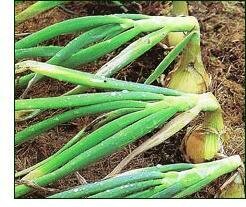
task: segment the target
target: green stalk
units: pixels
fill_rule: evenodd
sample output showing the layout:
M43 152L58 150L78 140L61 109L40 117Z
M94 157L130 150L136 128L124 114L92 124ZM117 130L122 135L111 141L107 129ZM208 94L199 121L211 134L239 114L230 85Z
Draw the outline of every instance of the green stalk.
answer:
M180 183L176 183L166 188L165 187L164 185L164 190L160 190L160 191L150 196L150 198L169 198L176 194L177 193L181 191L179 190L183 188L182 187ZM161 187L163 187L162 185Z
M163 103L165 104L165 107L171 106L174 102L178 108L178 104L180 108L178 109L182 111L194 106L198 100L196 96L192 97L190 96L186 97L181 96L175 97L165 97L159 94L154 95L146 93L139 93L126 92L128 93L122 92L118 93L118 97L116 91L111 93L95 94L90 94L76 95L75 98L79 97L79 99L73 101L71 97L60 97L46 98L39 99L21 100L17 101L16 106L17 110L21 109L34 108L38 108L45 104L48 108L52 108L71 107L71 100L75 105L72 106L79 106L76 104L81 102L81 97L87 101L79 105L84 105L84 107L79 108L68 111L45 120L31 126L21 131L16 133L15 141L16 145L20 144L30 139L35 136L39 135L45 131L51 129L59 124L64 123L72 119L87 115L103 112L113 109L115 103L125 103L119 100L129 100L129 104L132 103L138 106L144 106L144 103L131 101L136 99L141 100L158 100L163 99ZM46 100L50 100L50 103L44 101ZM34 103L34 106L30 105L30 103ZM104 101L108 101L108 103L103 103ZM63 100L60 103L59 100ZM21 103L25 103L21 106ZM64 99L64 98L66 99L66 103ZM89 104L93 105L87 106ZM146 96L151 95L148 97Z
M166 32L162 33L164 29L161 30L152 33L136 41L129 46L125 49L118 55L109 62L103 66L99 70L96 74L106 76L104 77L109 77L113 75L126 65L133 61L140 56L149 49L153 47L154 45L158 43L157 41L163 39ZM192 17L185 19L181 17L177 17L174 19L170 19L170 17L151 17L150 19L138 21L135 22L135 27L143 31L151 31L155 30L160 29L165 26L167 32L168 31L189 31L197 28L197 24L198 24L196 19ZM78 86L66 94L74 94L84 92L87 88L83 86ZM149 40L152 39L152 41Z
M133 158L142 153L162 143L173 135L179 131L188 124L202 111L211 111L208 113L212 113L220 108L220 106L217 101L215 97L210 93L207 93L199 95L198 101L196 96L189 96L189 101L194 102L192 101L196 102L195 106L190 105L191 109L182 110L186 112L184 112L178 115L167 123L166 125L150 138L144 142L139 146L135 149L120 162L108 176L110 177L115 175L119 173ZM171 103L176 102L175 100L171 101L172 100L168 101Z
M159 16L152 16L152 17L148 19L144 19L140 20L134 22L134 26L139 28L141 31L145 32L149 32L160 29L166 27L166 29L170 32L183 32L187 31L196 30L200 27L199 26L197 19L195 17L189 16L184 17L184 16L173 17Z
M131 101L127 100L129 101L119 101L102 103L89 106L86 106L70 110L61 114L59 114L47 119L32 125L19 132L16 133L15 138L15 145L18 145L34 137L39 135L44 132L60 124L65 123L73 119L88 115L105 112L121 108L127 108L131 107L138 108L136 107L143 108L147 105L143 102Z
M137 173L127 176L121 176L93 183L78 187L71 190L52 195L48 198L81 198L96 194L101 192L105 192L107 190L121 186L126 185L130 183L140 182L142 181L162 178L164 174L160 172L153 171L151 172L143 172Z
M138 14L133 14L124 13L120 14L113 14L118 17L130 19L134 20L147 19L152 17L148 15Z
M93 28L107 24L125 24L123 23L129 24L133 24L133 20L117 17L113 15L106 15L104 16L92 16L82 17L66 20L52 25L45 28L26 37L18 41L15 45L15 49L21 49L35 46L45 41L53 38L60 35L64 34L68 34L82 31L86 31L92 28Z
M130 170L132 171L127 171L118 175L117 175L113 177L118 177L124 175L131 175L132 173L139 172L144 172L159 171L163 173L170 171L175 171L179 172L185 170L192 169L194 166L194 164L188 163L176 163L176 164L158 165L150 167L141 168Z
M56 158L51 162L44 166L42 166L25 177L25 179L35 178L38 174L38 177L47 173L51 172L51 171L56 169L65 163L79 154L89 149L89 148L94 146L104 140L108 137L114 134L120 130L132 123L151 114L156 109L148 109L150 110L145 110L132 113L121 117L101 127L90 134L70 149L63 153L66 155L62 154ZM62 159L61 158L61 157L66 157ZM122 121L125 120L124 122Z
M20 13L15 17L15 24L17 25L41 13L48 10L53 8L59 5L69 2L70 1L39 1L30 6L26 9Z
M135 149L130 153L114 168L112 172L107 175L107 177L109 176L110 177L115 175L119 173L133 158L142 153L162 143L173 135L179 131L188 124L198 115L201 110L200 106L195 106L189 110L182 113L178 115L166 124L155 134L150 138L144 142Z
M97 44L83 50L74 55L69 59L67 61L64 65L64 66L75 67L79 65L88 63L98 59L99 58L113 51L132 39L142 32L137 28L133 28L131 29L126 31L113 38ZM96 53L94 52L97 51Z
M82 85L90 87L105 89L127 90L131 91L148 92L175 96L185 94L175 90L148 85L130 82L128 82L100 76L83 72L73 70L59 66L52 65L44 63L33 61L25 61L20 63L16 64L17 70L29 69L37 73L53 78L63 81L69 82L78 85Z
M194 185L198 186L200 183L200 181L209 176L210 176L215 173L213 170L207 169L207 167L201 166L199 167L194 167L194 168L190 170L184 171L177 173L177 176L175 176L175 183L173 183L173 184L151 196L151 198L168 198L172 197L177 194L178 194L183 191L185 191L190 188L190 186ZM166 182L168 183L170 179L169 177L164 177L163 181L164 183ZM197 191L196 189L195 193ZM208 172L203 172L206 171Z
M71 41L65 46L63 50L60 51L47 62L48 63L56 65L61 63L72 56L72 54L76 54L81 48L85 48L89 45L100 40L107 39L111 37L117 36L118 34L131 27L131 25L123 24L106 24L108 25L103 25L90 30L80 35Z
M122 91L124 92L115 92L95 93L83 94L66 96L52 97L44 98L24 99L16 100L15 103L15 109L16 111L20 110L35 109L57 109L62 108L84 106L106 102L125 100L151 101L161 100L165 98L165 96L161 94L150 93L146 92L132 92L128 91L126 92Z
M162 29L165 31L178 31L180 30L185 31L190 30L195 27L197 23L195 18L190 18L186 19L179 17L174 18L176 19L170 19L170 17L152 17L151 19L147 19L135 21L135 27L128 32L133 32L134 37L141 32L146 32L156 30L162 28L164 25L166 29ZM88 50L83 50L79 53L72 57L70 61L69 59L64 66L70 67L74 67L78 65L87 63L92 61L102 56L103 55L112 51L120 46L112 47L113 43L111 41L109 45L106 41L105 43L107 43L103 48L100 44L95 46L95 48L93 47L88 48ZM146 52L148 50L159 42L153 39L154 43L151 43L151 39L153 35L157 35L157 38L161 30L159 32L148 35L140 41L136 41L141 45L144 42L145 47L141 48L140 46L140 51L143 50L142 53ZM131 55L135 58L129 60L125 60L126 64L119 67L115 69L109 70L108 76L113 75L109 73L116 72L129 63L141 55L135 54L134 51ZM124 57L128 59L126 54L123 53L118 57L124 61ZM108 73L104 71L109 68L107 67L101 69L103 73ZM133 25L130 23L126 23L127 27L131 27ZM102 50L98 50L97 47L100 47L103 49L102 54L99 52ZM24 85L21 78L19 79L20 85ZM132 38L131 35L127 35L128 41ZM130 46L128 51L135 47L136 42L131 48ZM159 40L163 39L166 34L164 33L162 37ZM98 51L96 57L94 51ZM118 39L117 40L116 44L119 44ZM112 64L115 64L113 60ZM121 37L119 35L119 40ZM124 54L123 58L121 56Z
M91 124L95 122L94 121L91 123L86 127L84 128L70 140L59 150L57 152L46 159L32 166L21 171L15 173L15 177L19 177L24 175L26 174L49 161L54 157L70 147L76 143L82 138L86 135L85 131L87 127L90 127ZM94 124L93 129L96 129L110 122L111 121L120 117L127 114L141 110L141 108L123 108L107 113L109 114L104 115L105 118L100 121L96 124Z
M124 185L98 193L88 197L89 198L121 198L133 193L135 193L149 188L161 184L161 179L156 179L158 180L151 180L138 182Z
M36 58L40 57L49 58L53 56L64 47L60 46L55 46L51 45L53 46L40 46L28 48L23 49L19 49L15 50L15 60L23 59L28 58Z
M132 62L143 54L150 49L159 42L167 35L168 31L166 27L155 32L153 32L139 39L132 43L127 47L118 55L99 69L97 73L99 75L101 75L109 77L118 72L119 70L127 65Z
M162 124L178 111L174 108L166 108L168 109L163 109L142 119L127 127L105 140L81 154L76 157L55 171L33 180L37 185L44 186L57 180L79 169L83 168L100 159L118 150L142 136L150 132L154 129ZM15 195L18 197L24 195L29 192L30 192L31 188L25 185L20 185L16 187ZM64 150L60 155L65 152Z
M156 186L140 192L134 193L130 195L126 196L126 198L148 198L157 193L160 191L161 191L167 187L164 185L158 185L160 186Z
M93 129L96 129L111 121L120 117L127 114L141 110L142 109L136 108L124 108L120 109L113 111L107 113L100 117L98 117L92 122L93 126Z

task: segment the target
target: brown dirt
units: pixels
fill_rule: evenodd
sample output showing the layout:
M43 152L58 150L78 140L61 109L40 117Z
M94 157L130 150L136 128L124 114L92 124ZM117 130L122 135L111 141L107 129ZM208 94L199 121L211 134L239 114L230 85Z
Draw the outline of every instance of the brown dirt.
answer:
M226 126L226 139L224 145L225 153L229 155L238 154L244 159L244 79L245 54L244 47L244 3L240 2L200 2L189 2L189 10L190 14L198 18L201 26L202 42L202 54L205 66L212 78L212 83L211 90L215 95L220 103L224 111L224 118ZM18 171L26 168L50 156L80 130L84 126L92 120L91 116L74 120L70 123L64 124L41 135L37 139L26 143L16 148L16 170ZM53 9L30 20L17 26L15 33L32 33L54 23L77 16L118 13L123 12L120 8L110 3L89 1L77 2L75 1L66 5L66 8L71 10L76 14L69 14L58 8ZM179 150L180 144L186 130L183 130L164 143L150 150L135 158L125 169L126 170L158 164L176 163L184 161ZM119 79L142 82L158 64L163 58L163 48L159 46L155 47L119 73L115 77ZM152 135L149 134L118 152L80 171L80 173L89 183L105 177L130 151ZM62 83L49 79L37 83L29 93L27 97L34 97L57 96L72 88L70 84ZM170 10L170 2L139 1L137 5L129 3L124 4L129 11L152 15L168 15ZM224 176L191 197L196 198L212 198L215 194L219 187L225 180L227 176ZM61 189L67 189L80 183L74 174L65 178L50 187ZM94 72L123 48L121 48L96 62L79 68L80 70ZM16 124L16 130L19 130L31 124L41 120L53 114L55 111L44 113L33 120ZM53 44L64 45L75 36L71 35L65 35L47 42L47 44ZM16 10L17 13L27 7L32 2L25 2L17 5ZM39 198L47 195L43 192L34 192L27 197L32 198ZM22 91L16 91L16 98L20 95Z

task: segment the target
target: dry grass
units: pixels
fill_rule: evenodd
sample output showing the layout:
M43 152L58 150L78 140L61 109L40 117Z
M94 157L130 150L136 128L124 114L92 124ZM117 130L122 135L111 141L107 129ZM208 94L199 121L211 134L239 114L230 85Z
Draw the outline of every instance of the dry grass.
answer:
M226 139L224 143L224 150L227 155L238 154L244 159L244 68L245 61L244 56L244 6L242 3L214 2L189 2L190 15L197 17L201 25L202 41L202 54L205 66L212 78L213 82L211 89L218 99L224 111L224 118L226 126ZM73 136L85 125L91 121L92 117L85 117L73 121L55 128L41 135L33 141L23 144L16 148L16 170L18 171L34 164L50 156ZM158 164L163 164L180 162L184 161L179 148L182 138L185 133L184 129L164 143L150 150L135 158L125 169L126 170ZM164 51L160 46L156 46L150 51L116 75L118 79L142 82L158 64L162 60ZM149 134L118 152L80 171L80 174L89 182L95 181L104 177L130 152L152 135ZM57 22L77 16L69 14L58 8L55 8L28 21L16 27L16 33L31 33ZM70 9L79 16L118 13L123 12L120 8L108 3L97 3L92 1L76 2L77 1L67 4L66 8ZM70 84L62 83L51 79L47 79L35 85L28 95L28 97L34 97L57 96L72 88ZM130 3L125 4L129 11L136 12L140 12L151 15L168 15L170 10L170 3L144 1L140 1L138 6ZM224 176L200 192L192 196L198 198L212 198L215 194L221 184L225 181L226 177ZM79 68L80 70L94 72L106 62L117 54L121 49L120 49L95 62ZM66 189L79 184L79 179L73 174L51 186L60 189ZM16 125L16 130L18 130L43 119L53 114L55 111L44 113L33 120L24 122ZM49 41L47 44L52 44L65 45L74 35L66 35ZM43 192L34 192L27 197L32 198L39 198L47 195ZM27 7L31 2L19 3L16 9L16 13ZM21 91L16 91L17 98L21 93Z

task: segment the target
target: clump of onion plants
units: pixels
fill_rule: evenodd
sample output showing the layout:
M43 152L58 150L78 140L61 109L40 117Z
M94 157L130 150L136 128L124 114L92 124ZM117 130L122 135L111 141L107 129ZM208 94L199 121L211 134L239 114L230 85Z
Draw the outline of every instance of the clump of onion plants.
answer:
M16 173L16 177L24 176L21 180L22 184L17 185L15 189L15 197L21 197L34 190L33 185L44 187L115 152L156 129L162 127L160 131L131 153L122 161L108 177L118 173L134 156L163 142L187 125L198 116L200 112L205 112L205 120L202 126L190 132L183 141L183 148L187 161L197 163L213 159L219 148L219 139L223 131L223 121L220 105L214 96L207 91L210 80L202 62L200 44L200 35L199 26L195 18L190 16L164 17L128 14L114 15L83 17L67 20L47 27L16 42L16 59L39 57L45 57L49 60L45 63L34 61L24 61L16 64L16 85L28 89L38 81L45 77L53 78L76 85L74 89L59 97L52 97L16 100L15 104L16 116L20 120L28 119L45 110L56 109L66 109L66 111L36 123L16 133L14 144L18 145L35 138L42 133L60 124L68 122L76 118L84 116L105 113L92 123L93 128L85 127L75 136L52 156L31 167ZM185 164L189 169L177 173L169 172L159 172L166 176L171 176L169 180L160 179L156 181L148 180L128 186L124 186L120 189L109 181L111 187L86 196L99 197L139 197L182 197L192 194L219 176L237 168L240 162L238 156L220 161L215 162L225 164L226 168L219 166L211 175L204 173L205 169L210 173L210 166L217 166L217 164ZM182 38L161 62L146 80L144 84L123 81L114 79L110 77L142 55L173 32L185 32ZM133 42L107 63L100 68L95 74L91 74L74 70L77 66L91 62L113 51L139 35L144 33L149 33ZM82 33L64 46L39 45L45 41L63 34L76 33ZM180 54L181 56L175 69L167 76L167 88L148 85L155 81ZM99 89L106 92L88 93L83 93L90 88ZM233 160L235 161L231 168L226 167ZM21 75L29 71L32 71L27 75ZM197 133L199 129L203 133ZM196 174L198 168L200 173Z

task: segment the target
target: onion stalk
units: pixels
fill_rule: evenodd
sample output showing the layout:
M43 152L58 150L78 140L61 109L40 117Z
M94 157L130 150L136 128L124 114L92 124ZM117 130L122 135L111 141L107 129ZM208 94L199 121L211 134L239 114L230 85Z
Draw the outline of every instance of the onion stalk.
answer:
M45 41L53 38L60 35L65 34L70 34L76 32L87 31L92 28L93 28L107 24L124 23L129 23L133 21L128 19L118 17L113 15L108 15L106 16L98 16L80 17L63 21L44 28L20 40L15 43L15 49L21 49L36 46L41 43Z
M150 92L160 94L176 96L180 95L185 94L176 90L154 86L149 85L130 82L123 81L92 74L84 72L74 70L63 67L35 61L24 61L16 64L16 73L30 70L37 73L53 78L63 81L69 82L78 85L86 86L92 88L116 90L124 90L144 92Z
M188 9L187 2L185 1L172 1L172 6L171 15L174 16L188 16ZM168 45L172 47L173 45L174 47L178 44L183 40L185 36L183 32L173 32L169 34L167 39L168 43Z
M241 160L239 156L233 156L228 158L207 163L199 164L189 164L185 163L183 164L161 165L139 169L129 171L108 179L76 187L67 191L61 192L48 197L49 198L179 198L186 197L198 191L220 176L235 170L240 166Z
M36 58L40 57L49 58L53 56L64 47L60 46L39 46L37 47L33 47L21 49L16 49L15 52L15 60L17 60L29 58Z
M142 108L147 104L143 102L134 101L126 100L128 101L123 101L109 102L97 104L92 105L83 107L76 108L54 116L37 123L30 126L16 133L15 140L15 145L18 145L23 143L41 134L46 131L51 129L60 124L62 124L70 121L76 118L77 118L89 115L106 112L118 109L131 107L134 108Z
M30 6L28 8L16 15L15 20L15 24L19 24L43 12L53 8L57 6L65 3L70 1L39 1Z
M167 77L167 87L191 93L202 93L206 92L210 83L210 80L208 75L204 67L201 56L200 41L200 36L197 32L198 35L193 36L191 40L185 48L174 70L169 73Z

